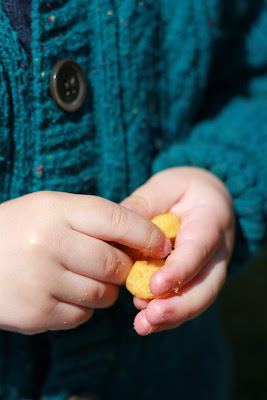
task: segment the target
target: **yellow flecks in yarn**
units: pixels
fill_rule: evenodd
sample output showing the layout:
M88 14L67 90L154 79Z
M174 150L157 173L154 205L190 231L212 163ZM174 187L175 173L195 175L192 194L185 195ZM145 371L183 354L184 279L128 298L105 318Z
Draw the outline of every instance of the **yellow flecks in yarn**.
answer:
M61 42L57 42L57 46L61 46Z
M41 77L44 77L45 76L45 72L43 70L41 73Z
M101 170L97 175L97 178L103 178L104 174Z
M35 169L35 175L39 178L42 176L43 172L43 168L44 168L42 164L38 167L36 168Z
M55 16L54 15L50 15L52 16L48 17L49 22L53 22L55 20Z
M139 114L138 113L138 108L134 107L132 110L132 114L135 115Z
M53 157L54 156L50 155L48 157L47 155L47 160L50 161L51 161Z
M42 176L42 172L40 171L35 171L36 176L39 178Z
M113 14L113 11L112 10L108 10L107 12L107 16L108 14L109 16Z
M38 62L39 60L39 58L35 58L35 60L33 61Z
M95 9L96 11L100 11L100 7L98 5Z
M143 6L144 4L144 2L143 1L139 1L138 4L139 6Z

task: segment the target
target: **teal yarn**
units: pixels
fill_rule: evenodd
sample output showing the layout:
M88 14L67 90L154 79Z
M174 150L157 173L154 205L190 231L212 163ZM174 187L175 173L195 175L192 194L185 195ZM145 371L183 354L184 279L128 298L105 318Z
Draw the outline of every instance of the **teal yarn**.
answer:
M118 202L146 181L155 172L171 167L189 165L207 169L224 181L233 198L237 221L237 238L235 251L229 270L233 274L266 240L267 190L267 107L267 52L266 47L267 5L265 0L189 0L185 1L165 0L56 0L52 2L32 0L32 64L30 68L25 52L0 2L0 203L34 191L48 190L97 195ZM50 332L32 337L0 330L0 399L15 400L64 400L80 391L93 391L102 399L162 399L168 386L171 395L179 393L181 399L229 399L231 366L216 316L216 304L200 317L183 325L179 329L144 338L137 336L131 328L135 314L131 296L122 288L120 297L112 309L98 310L89 322L71 331ZM84 70L88 87L85 103L77 112L68 115L55 104L49 93L50 74L56 62L66 58L74 59Z
M262 98L254 97L253 101L240 98L237 98L228 104L217 117L199 124L192 130L190 138L187 142L178 144L160 154L154 163L154 172L171 167L189 165L207 169L224 181L233 198L235 209L241 229L243 238L243 245L246 240L247 251L239 252L243 262L249 257L249 252L255 252L263 243L266 233L266 215L267 199L266 186L267 166L266 162L267 148L267 120L266 105ZM216 143L210 143L210 137L216 138ZM253 159L253 164L249 161Z

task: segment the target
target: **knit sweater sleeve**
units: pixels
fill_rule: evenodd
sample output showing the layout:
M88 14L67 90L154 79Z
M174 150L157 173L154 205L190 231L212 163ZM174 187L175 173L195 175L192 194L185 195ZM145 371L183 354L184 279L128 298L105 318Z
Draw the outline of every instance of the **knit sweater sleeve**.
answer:
M267 181L267 76L267 51L266 37L267 31L267 7L264 8L247 34L242 45L243 56L242 63L233 57L227 49L231 49L240 56L241 50L225 42L220 54L213 59L213 66L210 70L209 87L206 97L204 111L201 118L190 127L187 135L159 153L153 164L154 173L166 168L177 166L194 166L206 169L220 178L225 184L232 196L237 219L236 245L231 265L239 266L248 260L249 256L259 249L266 239L267 193L266 187ZM230 67L227 72L226 59L231 59ZM232 39L229 34L228 40Z

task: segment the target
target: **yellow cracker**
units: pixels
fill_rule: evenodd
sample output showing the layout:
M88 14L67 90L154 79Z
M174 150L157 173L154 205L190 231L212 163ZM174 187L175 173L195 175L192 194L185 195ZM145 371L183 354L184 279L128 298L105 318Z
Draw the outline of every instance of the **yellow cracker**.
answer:
M140 298L147 299L152 299L157 298L151 292L149 286L150 279L154 272L156 272L165 262L165 260L161 260L157 259L156 260L150 259L148 260L136 261L133 266L126 280L126 288L134 295Z
M154 296L151 292L149 287L149 283L152 275L161 267L165 264L165 260L159 259L155 259L147 258L141 254L139 250L130 249L129 254L133 259L138 259L138 256L141 256L146 259L135 261L131 270L126 280L126 288L134 295L140 298L144 299L148 299L163 298L169 296L174 294L172 293L168 293L161 296ZM165 235L174 243L174 241L180 229L180 220L173 212L168 212L154 217L151 221L162 230ZM178 289L174 292L177 293Z
M151 221L162 230L165 235L170 239L175 239L180 229L180 225L181 225L180 219L173 213L172 212L168 212L154 217Z

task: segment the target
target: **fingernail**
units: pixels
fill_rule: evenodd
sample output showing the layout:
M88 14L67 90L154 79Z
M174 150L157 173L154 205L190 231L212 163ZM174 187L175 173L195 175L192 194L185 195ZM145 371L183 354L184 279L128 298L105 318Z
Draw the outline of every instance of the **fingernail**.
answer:
M153 328L151 325L151 327L147 333L145 334L148 335L150 334L153 333Z
M169 254L172 248L171 243L169 239L166 239L164 244L163 251L163 255L166 256Z
M162 295L170 291L172 290L170 289L172 289L170 284L166 284L166 283L162 285L159 292L159 295Z

